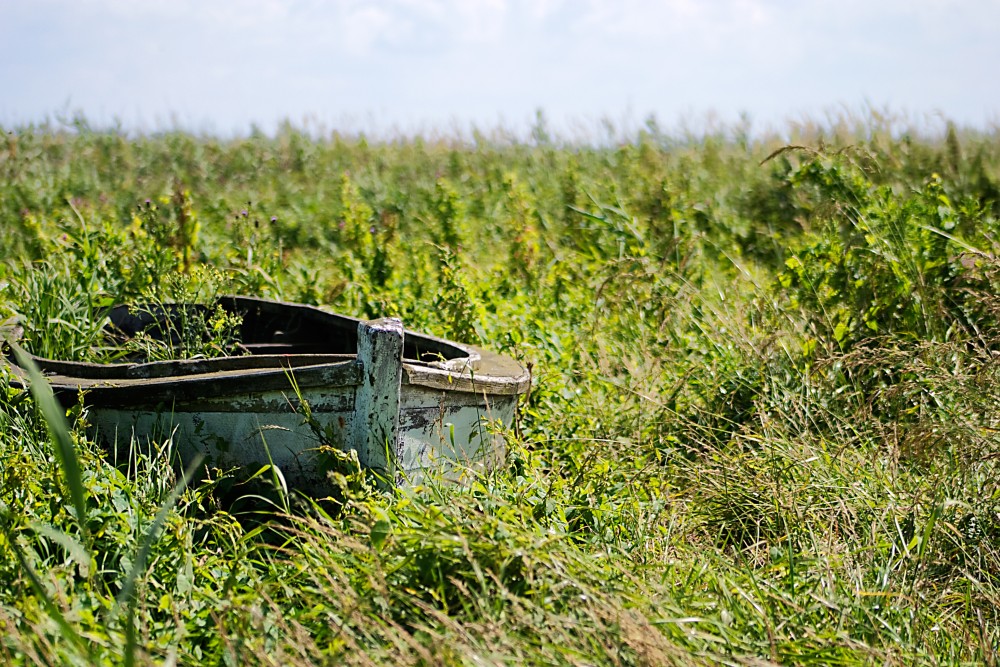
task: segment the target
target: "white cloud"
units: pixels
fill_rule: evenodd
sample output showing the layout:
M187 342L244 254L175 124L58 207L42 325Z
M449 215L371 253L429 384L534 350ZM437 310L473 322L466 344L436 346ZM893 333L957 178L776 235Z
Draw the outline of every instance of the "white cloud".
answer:
M341 31L340 37L350 53L357 55L366 54L379 39L388 39L393 34L397 36L406 34L406 30L396 18L383 9L372 6L360 6L353 8L343 17L344 21Z
M224 125L234 119L344 113L357 116L382 109L399 121L474 116L528 118L540 106L557 115L616 115L631 107L640 118L652 110L666 118L681 111L716 109L732 117L740 108L765 115L836 103L898 103L929 108L947 103L949 114L1000 107L1000 91L990 85L1000 53L995 33L1000 21L998 0L498 0L39 0L6 2L0 23L0 120L13 112L36 114L56 109L69 98L74 108L117 110L144 109L147 117L177 111Z

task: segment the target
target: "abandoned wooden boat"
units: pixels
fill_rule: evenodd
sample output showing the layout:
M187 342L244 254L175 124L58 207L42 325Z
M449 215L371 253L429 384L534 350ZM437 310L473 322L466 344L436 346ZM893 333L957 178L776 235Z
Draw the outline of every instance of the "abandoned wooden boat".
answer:
M118 451L170 441L183 463L202 453L210 465L223 469L240 468L250 474L273 462L289 485L314 494L328 489L328 472L344 465L344 453L356 452L360 466L375 471L386 484L417 484L431 468L454 477L470 467L492 467L504 454L503 440L494 425L513 423L517 398L529 387L529 373L513 359L478 348L404 330L399 319L364 321L308 306L241 297L221 297L214 307L238 317L238 354L208 358L137 361L100 364L33 358L64 403L83 398L97 438ZM109 312L110 327L122 336L163 336L174 330L172 319L206 306L173 305L142 309L119 306ZM22 379L26 373L10 358L5 360Z

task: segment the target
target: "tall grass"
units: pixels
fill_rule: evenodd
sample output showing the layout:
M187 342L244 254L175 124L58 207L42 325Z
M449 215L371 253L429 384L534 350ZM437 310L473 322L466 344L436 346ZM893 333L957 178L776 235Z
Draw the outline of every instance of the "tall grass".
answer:
M997 486L997 262L1000 148L996 133L947 128L938 137L907 131L896 119L875 116L788 127L786 138L754 138L738 131L672 136L655 127L607 144L420 137L381 142L337 135L314 137L288 126L276 135L225 141L176 133L134 138L83 129L15 128L0 151L3 315L25 329L24 346L36 354L75 359L104 359L103 313L112 302L207 301L221 290L318 303L364 317L400 316L409 327L490 346L530 364L534 385L506 433L508 455L502 466L458 487L434 479L404 492L377 492L358 475L341 475L338 498L310 499L276 488L279 505L253 504L224 470L180 473L169 442L134 451L129 469L120 471L88 436L87 407L63 411L35 378L30 395L7 380L0 391L0 659L9 663L165 664L996 664L1000 632L1000 493ZM257 478L281 487L280 470L267 468ZM787 138L804 148L779 150Z

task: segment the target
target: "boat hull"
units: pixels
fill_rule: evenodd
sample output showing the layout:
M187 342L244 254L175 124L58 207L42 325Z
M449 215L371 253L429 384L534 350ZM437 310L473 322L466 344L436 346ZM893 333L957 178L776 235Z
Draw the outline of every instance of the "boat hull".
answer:
M404 330L398 320L363 321L301 305L237 297L224 297L219 304L244 318L247 348L258 352L243 356L121 364L97 364L32 358L65 403L84 401L94 436L124 464L137 448L147 451L168 447L182 465L202 456L207 465L249 477L273 463L289 486L319 496L331 490L331 472L348 472L352 466L371 470L385 486L420 484L428 474L460 480L471 471L492 468L505 456L503 428L514 423L518 398L529 387L529 375L517 361L481 349ZM123 329L140 331L151 323L128 313L116 314ZM16 379L26 384L27 372L7 357Z
M224 470L240 470L247 477L271 462L279 469L289 486L315 494L327 491L331 472L347 472L349 466L337 452L358 451L349 441L356 426L355 387L301 389L300 397L291 389L177 402L148 409L91 407L88 415L95 438L125 462L137 445L142 452L169 445L183 463L201 455L208 466ZM422 483L428 472L459 481L472 472L492 469L506 455L502 428L514 423L517 395L487 397L404 384L401 390L398 435L392 455L394 483L402 487ZM373 469L372 462L358 458L358 466ZM308 404L308 419L303 402Z

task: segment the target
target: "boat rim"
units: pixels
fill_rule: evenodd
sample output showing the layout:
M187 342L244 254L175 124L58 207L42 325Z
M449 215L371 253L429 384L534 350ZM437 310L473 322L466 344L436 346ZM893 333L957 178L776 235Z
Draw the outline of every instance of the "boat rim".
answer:
M140 362L118 362L102 363L69 361L28 355L56 390L97 393L143 387L153 391L181 383L193 389L198 384L206 392L219 383L230 384L233 379L251 377L267 386L275 385L274 379L283 378L288 385L317 386L335 379L342 386L352 385L350 369L357 366L356 354L256 354ZM404 329L404 336L439 348L448 347L460 352L461 356L430 361L403 357L403 383L435 389L483 394L521 394L530 387L530 374L520 363L509 357L482 348ZM313 306L248 297L226 295L218 298L216 303L236 307L262 307L270 309L288 309L335 322L340 326L356 328L363 320ZM6 360L20 379L25 379L28 373L5 353ZM184 307L194 304L169 304Z

